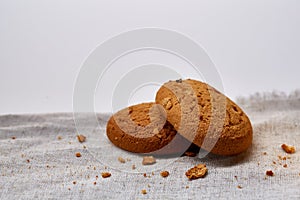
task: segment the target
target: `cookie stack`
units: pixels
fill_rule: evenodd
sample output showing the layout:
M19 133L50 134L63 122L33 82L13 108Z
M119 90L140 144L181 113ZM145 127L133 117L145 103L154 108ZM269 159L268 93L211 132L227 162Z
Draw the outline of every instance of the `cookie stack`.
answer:
M182 80L170 81L162 85L156 95L155 103L144 103L128 107L115 113L109 120L107 124L107 135L110 141L119 148L136 153L146 153L162 155L181 154L185 152L191 145L196 145L199 147L218 155L233 155L238 154L248 149L252 142L252 127L249 119L239 106L214 88L205 83L195 80L188 79Z

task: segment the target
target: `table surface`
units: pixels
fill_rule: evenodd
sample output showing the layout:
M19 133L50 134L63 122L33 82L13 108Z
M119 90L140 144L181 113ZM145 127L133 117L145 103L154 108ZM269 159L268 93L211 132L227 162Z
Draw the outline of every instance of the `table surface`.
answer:
M227 157L216 156L210 154L204 158L194 157L183 157L168 159L158 159L158 163L148 168L141 165L141 157L123 152L109 143L105 137L105 126L108 115L102 114L96 115L99 122L97 127L90 123L88 114L77 115L84 124L75 125L72 114L67 113L21 115L0 115L0 199L56 199L60 198L69 199L216 199L287 199L300 199L300 109L293 107L282 109L275 108L260 109L249 107L244 108L252 121L254 132L253 144L248 151L237 156ZM186 170L199 163L206 163L208 171L206 178L190 181L185 177ZM283 143L294 145L299 150L294 154L288 155L280 148ZM76 138L77 130L87 136L87 142L79 143ZM170 175L166 178L159 176L162 170L168 170ZM111 172L111 177L105 179L101 177L101 172ZM126 163L122 164L117 161L118 155L126 159ZM266 176L266 170L271 170L276 174L272 177ZM99 138L103 144L100 148L95 148ZM78 158L74 155L78 151L83 155ZM287 156L286 160L279 159L278 156ZM141 194L142 189L147 190L147 194ZM134 164L138 167L134 170L130 167ZM147 177L143 177L146 170ZM88 126L92 129L83 129ZM287 163L287 168L282 166Z

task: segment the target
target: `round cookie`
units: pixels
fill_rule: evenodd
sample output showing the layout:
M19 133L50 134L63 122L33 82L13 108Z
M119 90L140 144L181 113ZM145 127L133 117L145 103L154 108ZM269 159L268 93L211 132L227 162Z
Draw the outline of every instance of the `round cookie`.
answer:
M137 153L150 153L156 155L163 155L178 154L182 155L188 147L192 144L178 133L170 123L166 121L166 114L163 107L154 103L143 103L141 104L135 105L121 110L114 114L108 121L106 130L109 140L116 146L124 150Z
M238 154L248 149L252 142L253 133L251 124L249 119L239 106L214 88L205 83L194 80L188 79L184 80L170 81L164 84L158 91L156 95L156 103L161 104L165 109L167 113L167 119L181 135L198 146L215 154L222 155L233 155Z

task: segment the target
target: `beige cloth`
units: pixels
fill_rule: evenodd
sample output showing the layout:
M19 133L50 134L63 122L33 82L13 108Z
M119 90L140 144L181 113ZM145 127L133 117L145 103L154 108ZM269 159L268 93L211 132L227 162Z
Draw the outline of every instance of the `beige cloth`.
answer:
M72 114L8 115L0 116L0 199L300 199L300 110L292 107L285 109L270 108L266 110L244 107L251 119L254 127L254 137L253 146L245 153L232 157L221 157L210 155L203 159L187 157L180 157L161 169L157 169L153 174L147 172L148 177L144 177L142 167L139 160L134 158L123 165L119 165L130 172L120 171L116 162L117 150L109 143L102 147L100 156L111 155L104 158L104 162L88 150L82 147L92 145L88 142L81 144L76 140L76 131ZM209 172L205 178L192 181L187 180L185 174L186 170L199 163L206 163ZM291 159L281 160L277 156L288 156L280 147L282 143L294 145L298 150L295 154L289 155ZM169 177L163 178L158 174L162 169L170 172ZM105 127L107 115L99 115L100 124ZM111 177L103 179L100 174L105 171L111 172ZM105 128L95 128L95 133L105 135ZM265 177L266 170L273 170L275 177ZM137 164L137 173L130 173L132 164ZM82 158L75 157L75 152L81 152ZM104 165L109 164L109 159L113 160L106 170ZM87 142L92 140L87 132ZM142 194L141 189L146 189L147 194ZM164 161L158 160L157 166L162 166L158 163ZM87 117L86 126L90 123ZM287 164L287 168L283 168L283 164Z

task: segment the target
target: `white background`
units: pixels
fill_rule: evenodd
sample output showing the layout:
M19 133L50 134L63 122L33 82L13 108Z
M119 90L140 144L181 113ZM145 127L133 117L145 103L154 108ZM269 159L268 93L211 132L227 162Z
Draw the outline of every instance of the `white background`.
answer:
M62 0L58 1L50 0L28 0L24 1L2 0L0 4L0 114L9 113L72 112L72 96L74 84L81 65L93 49L106 40L119 33L133 29L145 27L156 27L170 29L185 34L204 47L215 64L221 75L226 94L233 99L239 95L246 96L258 91L269 91L276 90L289 92L300 87L300 0L211 0L207 1L195 0L150 0L102 1ZM153 96L149 95L142 98L152 100ZM111 111L103 107L99 112Z

